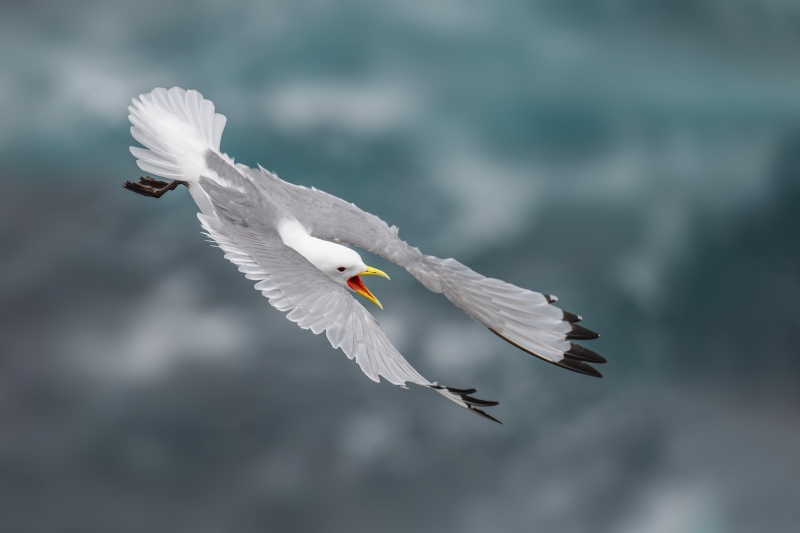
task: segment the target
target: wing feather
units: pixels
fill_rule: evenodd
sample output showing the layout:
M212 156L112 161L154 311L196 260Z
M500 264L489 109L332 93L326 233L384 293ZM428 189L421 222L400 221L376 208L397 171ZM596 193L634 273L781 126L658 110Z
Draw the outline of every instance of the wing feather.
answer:
M490 419L497 421L476 407L487 403L477 403L457 389L449 389L430 382L418 373L402 356L390 342L373 317L348 291L325 275L294 250L286 246L271 229L258 227L257 218L244 216L235 217L214 217L198 214L204 230L225 253L226 257L251 279L258 280L255 287L268 297L270 304L281 311L288 311L287 318L303 329L310 329L315 335L325 331L329 341L334 348L340 348L350 359L354 359L369 378L377 382L382 377L391 383L403 387L409 382L432 389L460 406ZM221 187L202 177L200 183L208 193L216 210L241 209L246 206L246 199L238 191ZM236 224L234 220L248 219L248 226ZM225 204L227 197L236 198L229 206Z
M570 339L589 340L598 337L596 333L572 324L581 318L552 305L557 299L549 295L521 288L501 280L483 276L453 259L442 259L425 255L399 238L397 228L345 201L319 190L286 183L262 168L249 174L254 185L275 194L283 195L282 199L298 217L299 222L315 237L350 244L381 256L394 263L405 268L430 290L442 293L457 307L513 345L544 360L568 369L600 376L596 370L587 371L583 365L576 369L574 364L565 362L574 346ZM592 362L602 362L602 357L595 355Z

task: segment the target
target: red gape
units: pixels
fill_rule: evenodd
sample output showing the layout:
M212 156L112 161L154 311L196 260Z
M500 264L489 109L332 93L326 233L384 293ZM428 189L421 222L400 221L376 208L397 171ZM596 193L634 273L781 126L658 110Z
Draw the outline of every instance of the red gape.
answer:
M360 277L357 275L348 279L347 283L350 288L356 291L363 291L369 295L374 297L367 287L364 284Z

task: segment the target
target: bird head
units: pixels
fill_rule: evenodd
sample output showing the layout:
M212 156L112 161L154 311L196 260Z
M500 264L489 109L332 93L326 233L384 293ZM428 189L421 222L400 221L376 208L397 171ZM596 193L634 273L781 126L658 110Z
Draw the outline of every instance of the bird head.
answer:
M324 265L317 265L322 271L338 283L364 297L382 309L382 305L378 300L363 283L360 276L379 276L389 279L388 275L378 269L365 265L359 254L351 249L340 245L336 245L325 258Z

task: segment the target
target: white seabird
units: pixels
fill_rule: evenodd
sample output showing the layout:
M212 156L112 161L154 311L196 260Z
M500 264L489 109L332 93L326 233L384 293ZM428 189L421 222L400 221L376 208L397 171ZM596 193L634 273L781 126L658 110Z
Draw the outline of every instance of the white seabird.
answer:
M316 334L325 332L330 343L358 363L365 374L377 383L380 377L403 388L409 382L432 389L462 407L497 422L481 409L499 404L472 397L476 390L445 387L422 377L391 344L371 314L352 295L353 291L383 308L359 277L370 275L389 277L380 270L365 265L358 253L339 242L362 248L406 269L428 289L445 295L451 302L500 337L524 351L553 364L588 375L602 377L589 363L606 363L605 358L571 341L595 339L599 335L575 323L581 318L552 305L557 298L480 275L455 260L425 255L399 238L397 228L343 200L316 189L289 184L263 168L253 169L237 163L220 151L220 140L226 120L199 92L175 87L168 91L160 87L134 100L129 108L132 136L146 148L130 147L141 170L172 181L165 182L146 177L123 185L131 191L157 198L181 184L186 185L199 208L201 226L248 279L258 281L255 285L277 310L288 312L287 318Z

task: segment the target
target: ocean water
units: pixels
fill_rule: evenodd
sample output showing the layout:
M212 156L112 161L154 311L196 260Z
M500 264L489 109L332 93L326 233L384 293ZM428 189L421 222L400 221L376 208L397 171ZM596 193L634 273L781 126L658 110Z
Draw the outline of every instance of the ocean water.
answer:
M523 1L175 1L7 2L0 7L0 240L4 249L0 263L0 530L26 532L228 532L395 531L655 533L791 532L800 529L800 354L796 346L800 321L800 3L774 0ZM138 94L173 85L200 90L229 119L221 147L238 162L274 170L285 180L325 190L400 226L400 236L429 254L456 258L484 274L553 295L602 337L588 345L609 359L602 381L553 367L507 345L391 263L363 254L393 280L366 280L387 310L374 313L391 340L424 376L455 387L478 387L480 397L498 400L502 427L465 412L423 389L373 384L338 350L286 320L201 235L194 204L184 189L152 200L124 191L121 182L138 178L125 106Z

